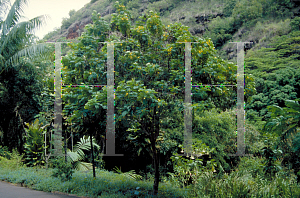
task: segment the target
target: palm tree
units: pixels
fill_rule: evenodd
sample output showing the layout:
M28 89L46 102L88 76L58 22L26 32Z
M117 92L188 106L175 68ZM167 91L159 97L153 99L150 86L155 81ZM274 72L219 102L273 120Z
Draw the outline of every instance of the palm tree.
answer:
M10 123L15 117L17 108L19 107L21 99L17 98L23 98L20 93L16 93L14 89L8 88L12 85L15 84L17 80L14 76L18 76L21 69L27 71L33 68L20 68L26 65L33 65L32 61L42 57L47 57L50 53L46 44L39 44L33 45L35 37L33 31L41 26L45 22L46 16L39 16L27 21L19 22L22 16L24 6L27 4L28 0L15 0L11 6L10 0L0 0L0 93L1 101L0 99L1 118L2 116L0 127L2 131L2 137L5 147L9 145L8 135ZM27 98L32 98L32 96L27 92L25 93ZM31 107L38 111L36 105Z
M29 58L26 60L32 60L37 57L42 55L46 55L48 51L46 45L47 44L30 45L35 37L32 33L36 28L38 28L45 22L46 16L44 15L36 17L27 21L19 22L19 21L22 16L24 6L27 4L28 0L15 0L13 5L9 6L11 2L8 0L0 0L0 70L1 68L0 75L4 69L8 69L10 67L19 63L20 58L23 57ZM6 17L3 21L2 17Z

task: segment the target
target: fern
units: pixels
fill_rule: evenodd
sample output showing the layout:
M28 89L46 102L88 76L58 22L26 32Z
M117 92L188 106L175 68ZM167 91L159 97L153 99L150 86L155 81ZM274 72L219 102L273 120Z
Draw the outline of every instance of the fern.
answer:
M83 137L85 138L80 138L80 141L75 145L73 153L69 148L67 153L68 159L69 160L71 160L71 162L73 165L74 169L81 171L86 171L92 169L92 165L91 163L83 162L83 161L85 158L84 149L85 151L89 151L91 150L90 141L90 137ZM100 149L100 147L95 141L95 139L93 139L93 145L98 149Z

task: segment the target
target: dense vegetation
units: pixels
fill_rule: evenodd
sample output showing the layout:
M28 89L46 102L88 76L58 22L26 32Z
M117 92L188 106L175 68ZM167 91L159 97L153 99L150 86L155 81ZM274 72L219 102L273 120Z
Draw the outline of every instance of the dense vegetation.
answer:
M114 4L114 12L108 17L103 17L96 11L87 11L94 23L85 26L84 31L77 41L63 46L62 71L62 84L67 85L83 85L74 87L68 86L62 88L63 112L63 142L65 157L51 157L54 115L53 111L54 91L53 81L54 47L41 41L36 41L31 32L43 22L41 16L26 22L18 23L25 0L16 0L12 7L5 1L0 1L0 37L0 115L0 179L23 184L38 190L72 193L93 197L149 197L153 194L163 197L257 197L299 197L300 167L300 103L300 84L299 54L300 40L299 17L291 17L296 6L295 1L262 0L241 1L231 0L212 2L224 4L224 16L215 18L209 23L207 32L202 36L190 34L189 27L177 22L164 24L169 11L177 9L176 3L180 5L181 1L150 1L149 8L137 18L138 1L102 1ZM179 155L183 150L184 110L184 76L185 46L181 42L193 42L191 48L192 84L236 84L236 65L220 57L226 54L219 53L241 28L255 27L253 31L261 31L265 19L283 19L285 24L276 36L261 39L266 42L247 51L245 58L246 153L254 155L250 157L233 157L228 155L236 152L236 87L202 86L192 88L193 114L193 149L195 156L184 157ZM108 45L102 42L116 42L114 48L116 153L123 153L123 157L102 157L105 148L107 97L107 88L86 85L105 85L107 81L107 57ZM69 19L64 19L63 25L80 14L71 10ZM91 168L96 168L96 177L92 179ZM90 1L95 6L101 1ZM52 37L50 32L44 39Z

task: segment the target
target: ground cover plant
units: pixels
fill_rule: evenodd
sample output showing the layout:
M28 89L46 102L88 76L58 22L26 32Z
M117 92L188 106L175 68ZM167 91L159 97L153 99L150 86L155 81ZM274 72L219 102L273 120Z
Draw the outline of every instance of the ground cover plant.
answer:
M77 194L78 196L99 197L152 197L151 193L152 191L152 182L139 181L116 173L97 169L97 179L93 178L91 170L87 173L85 172L75 171L70 180L66 181L56 177L51 176L55 171L55 169L49 168L50 169L39 168L37 169L29 167L22 167L11 171L8 174L6 168L0 168L0 179L3 180L14 183L18 183L36 190L39 190L47 192L52 192L57 191L72 194ZM186 194L184 190L174 188L171 184L160 184L158 197L182 197Z
M277 197L300 197L300 186L297 184L296 177L292 172L288 173L286 170L279 171L271 180L263 177L263 159L260 157L253 158L243 157L235 171L229 174L218 175L210 171L204 171L198 174L197 182L184 188L177 188L177 182L169 181L160 185L157 197L211 197L212 194L215 197L259 197L265 198L274 196ZM152 181L148 181L136 180L136 178L131 178L124 175L104 170L97 169L97 179L93 178L92 171L86 172L78 171L74 171L73 177L68 181L63 181L59 178L50 176L55 170L51 168L47 169L22 166L22 162L18 162L15 158L19 155L15 152L11 160L0 158L0 180L4 180L9 182L16 183L38 190L49 192L57 191L81 196L96 197L152 197ZM18 167L4 166L8 163L13 163L18 164Z

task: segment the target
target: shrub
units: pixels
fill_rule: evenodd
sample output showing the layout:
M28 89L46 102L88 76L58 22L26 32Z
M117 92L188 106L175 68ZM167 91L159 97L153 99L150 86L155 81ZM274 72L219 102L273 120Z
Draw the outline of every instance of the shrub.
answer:
M11 159L11 154L8 150L8 147L4 146L5 147L0 146L0 156L3 157L7 159Z
M232 15L233 16L236 23L240 25L245 24L250 25L250 23L259 18L262 17L263 9L262 10L262 5L259 1L255 0L243 0L239 2L238 2L233 10Z
M236 0L227 0L224 6L223 11L225 17L228 17L232 15L232 12L236 4Z
M291 20L290 24L292 31L299 31L300 29L300 17L295 17L295 18Z
M4 157L0 156L0 167L4 169L14 170L17 169L23 165L22 161L23 155L19 155L19 153L14 149L12 153L10 155L10 159L8 159Z
M42 122L41 124L37 118L34 123L30 124L26 123L27 128L29 129L25 128L25 129L27 133L26 140L26 142L24 146L25 147L26 157L25 161L26 165L31 166L39 165L44 164L43 155L44 147L43 130L45 126L42 127Z
M72 176L74 172L72 164L67 162L68 163L64 162L64 158L62 157L58 157L52 160L51 161L55 169L52 175L52 176L60 178L63 181L68 181L72 179Z

